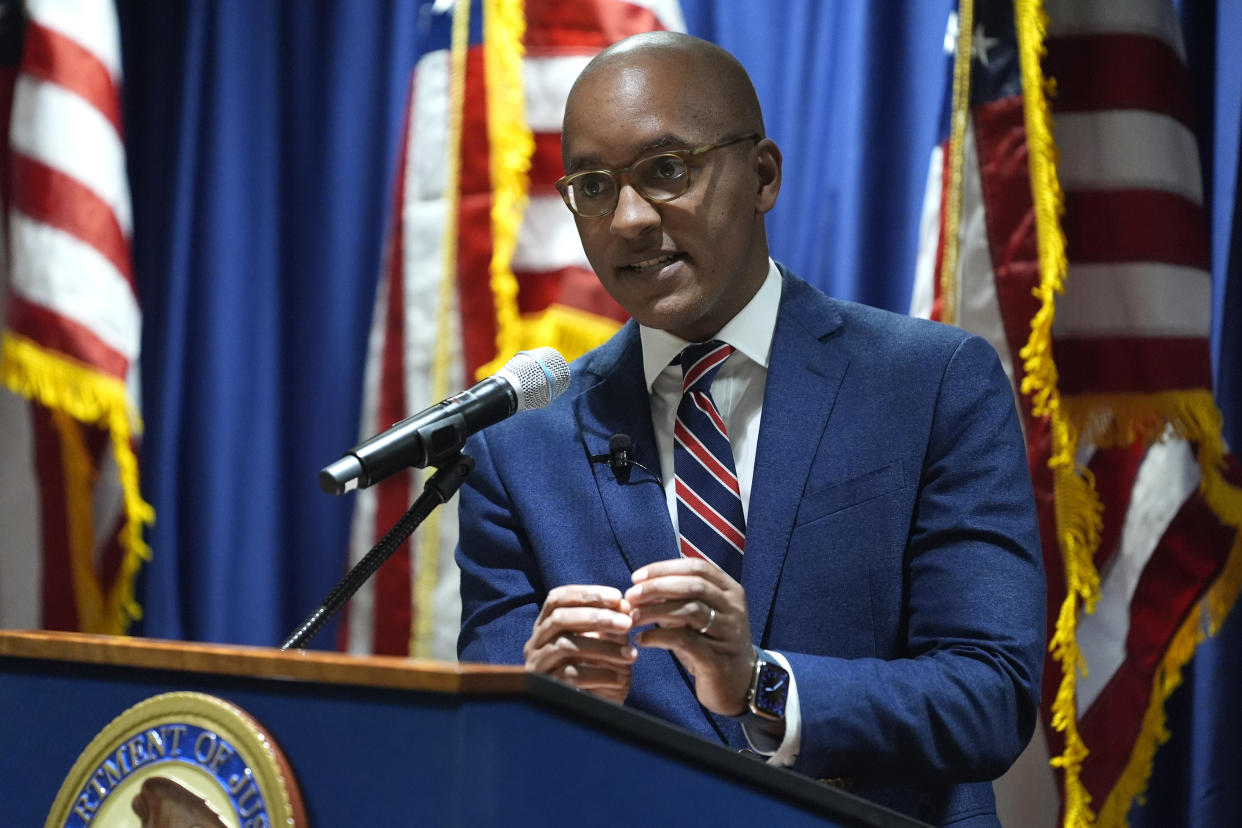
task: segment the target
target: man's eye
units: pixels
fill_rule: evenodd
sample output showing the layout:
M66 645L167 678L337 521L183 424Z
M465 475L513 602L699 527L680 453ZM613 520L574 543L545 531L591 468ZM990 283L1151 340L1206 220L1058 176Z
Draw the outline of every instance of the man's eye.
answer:
M685 168L681 160L675 157L665 157L656 160L652 170L652 175L656 180L667 181L678 179L684 174Z
M577 187L584 198L595 198L600 196L607 192L609 185L608 179L604 176L600 175L585 175L579 181Z

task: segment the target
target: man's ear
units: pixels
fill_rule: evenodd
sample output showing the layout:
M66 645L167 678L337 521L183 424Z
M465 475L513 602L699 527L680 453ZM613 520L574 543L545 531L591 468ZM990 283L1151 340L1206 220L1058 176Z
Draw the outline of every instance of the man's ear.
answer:
M775 204L779 193L782 177L782 154L777 144L771 138L763 138L756 146L759 188L757 206L758 212L765 213L771 210Z

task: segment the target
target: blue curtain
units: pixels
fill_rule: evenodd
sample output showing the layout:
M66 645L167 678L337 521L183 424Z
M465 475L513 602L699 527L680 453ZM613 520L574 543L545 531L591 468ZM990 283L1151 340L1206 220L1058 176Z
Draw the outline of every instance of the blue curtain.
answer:
M316 487L316 471L357 441L363 363L409 71L429 41L430 0L328 0L148 2L119 0L125 70L125 116L135 217L135 262L143 306L143 486L158 515L149 537L155 555L142 574L143 632L157 637L273 645L319 602L343 572L351 500L329 498ZM785 151L782 197L768 224L774 255L833 295L903 311L908 305L928 153L938 132L942 100L945 20L953 1L823 3L814 0L681 0L689 29L732 50L753 74L770 132ZM1213 212L1217 374L1228 437L1242 441L1242 221L1236 209L1242 64L1242 4L1186 1L1187 37L1206 130ZM1221 636L1205 645L1169 709L1173 742L1159 753L1148 806L1135 824L1188 824L1181 816L1199 808L1207 826L1238 819L1242 804L1219 783L1242 758L1242 739L1210 736L1241 733L1234 701L1242 684L1242 625L1236 612ZM331 647L331 627L314 644Z
M943 35L954 0L922 0L916 3L829 3L791 0L779 4L682 0L689 30L732 51L750 71L763 106L768 133L782 149L785 158L783 190L767 225L773 255L829 294L903 312L908 311L917 247L917 222L927 175L930 149L937 143L945 88Z
M144 399L143 485L158 517L149 538L155 557L145 569L145 633L162 637L272 645L280 642L342 574L350 502L328 499L317 487L316 470L356 442L362 371L407 80L420 43L417 3L247 2L144 3L119 3L124 57L127 142L135 210L135 261L144 313L143 359Z

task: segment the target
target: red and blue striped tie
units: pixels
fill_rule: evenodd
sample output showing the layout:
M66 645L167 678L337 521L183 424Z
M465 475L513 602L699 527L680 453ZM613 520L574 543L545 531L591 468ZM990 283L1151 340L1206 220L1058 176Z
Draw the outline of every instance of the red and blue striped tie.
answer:
M674 465L681 555L708 559L736 580L740 580L745 542L745 522L739 486L726 426L710 394L710 386L719 369L733 351L733 347L718 341L686 346L678 358L683 370L683 393L674 424Z

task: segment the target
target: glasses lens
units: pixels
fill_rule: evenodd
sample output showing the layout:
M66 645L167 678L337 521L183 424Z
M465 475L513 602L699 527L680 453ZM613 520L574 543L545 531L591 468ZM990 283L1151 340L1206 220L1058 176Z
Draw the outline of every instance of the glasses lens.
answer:
M613 178L608 174L601 172L587 172L573 178L568 182L566 189L568 198L573 209L583 216L595 216L604 214L612 210L616 202L617 191Z
M632 179L636 187L649 198L659 201L666 201L681 195L687 190L689 182L688 170L685 161L677 155L663 154L640 160L632 169Z

